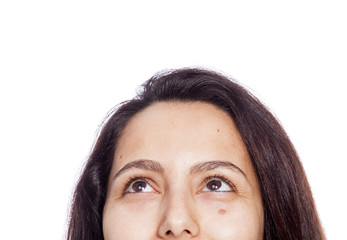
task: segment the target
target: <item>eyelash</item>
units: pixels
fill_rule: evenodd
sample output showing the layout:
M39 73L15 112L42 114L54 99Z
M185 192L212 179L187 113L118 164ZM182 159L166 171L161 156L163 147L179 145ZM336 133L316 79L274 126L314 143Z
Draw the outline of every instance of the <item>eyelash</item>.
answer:
M138 180L141 180L145 182L150 185L152 184L149 184L148 180L152 180L150 178L139 175L135 175L135 176L130 177L125 185L123 189L122 195L124 196L124 195L132 192L128 192L128 188L129 188L131 184Z
M223 176L218 174L214 174L216 175L210 176L204 179L204 183L206 184L210 181L214 179L218 179L226 183L230 188L232 192L236 192L237 191L236 186Z
M131 185L133 183L138 180L141 180L145 182L150 185L151 185L148 180L152 180L150 178L142 176L142 175L137 175L130 177L128 181L126 183L123 189L122 195L132 193L128 191L128 189ZM227 179L221 175L217 174L210 176L205 178L204 181L205 186L207 183L213 179L218 179L224 182L230 187L232 192L236 192L237 191L236 186Z

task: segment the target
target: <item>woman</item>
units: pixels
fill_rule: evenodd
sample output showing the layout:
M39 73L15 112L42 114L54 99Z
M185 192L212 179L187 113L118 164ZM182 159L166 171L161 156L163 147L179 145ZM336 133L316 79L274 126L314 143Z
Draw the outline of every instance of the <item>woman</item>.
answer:
M104 239L108 240L119 239L286 239L325 239L312 196L302 165L292 144L284 131L273 115L253 96L243 88L226 77L212 71L197 69L182 69L174 71L161 73L153 77L143 85L143 90L133 99L125 103L109 116L99 135L95 145L75 190L67 239Z

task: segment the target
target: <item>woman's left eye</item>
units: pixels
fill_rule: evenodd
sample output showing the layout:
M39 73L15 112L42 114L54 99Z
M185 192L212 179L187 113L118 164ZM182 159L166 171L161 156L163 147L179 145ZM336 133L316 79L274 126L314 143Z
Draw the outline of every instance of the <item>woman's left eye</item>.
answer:
M212 178L207 180L206 181L206 185L203 189L202 192L233 192L234 190L234 188L231 183L227 182L227 180L225 180L218 178Z

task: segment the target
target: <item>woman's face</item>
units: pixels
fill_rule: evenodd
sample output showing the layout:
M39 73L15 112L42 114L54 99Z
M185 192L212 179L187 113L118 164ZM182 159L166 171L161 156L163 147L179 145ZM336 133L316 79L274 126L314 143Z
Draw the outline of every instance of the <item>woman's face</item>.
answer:
M199 102L160 102L152 105L132 118L120 137L108 183L107 196L103 214L103 232L106 240L194 239L206 239L227 240L234 239L243 240L263 239L263 210L259 186L249 156L237 129L229 115L213 105Z

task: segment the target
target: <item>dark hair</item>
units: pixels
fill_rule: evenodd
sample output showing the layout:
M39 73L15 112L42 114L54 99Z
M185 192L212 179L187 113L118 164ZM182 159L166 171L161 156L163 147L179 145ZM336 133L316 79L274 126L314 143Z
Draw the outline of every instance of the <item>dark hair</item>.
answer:
M221 74L207 70L194 68L162 72L154 76L142 85L142 91L133 99L124 103L110 114L99 135L74 192L67 238L71 240L96 240L103 239L102 224L102 215L105 202L108 178L114 157L117 141L122 131L131 118L136 114L156 102L167 101L199 101L213 104L230 114L238 129L249 154L260 185L264 210L264 239L269 240L280 239L284 240L295 239L316 240L325 238L316 210L309 185L299 158L291 142L283 129L276 119L259 100L242 87Z

